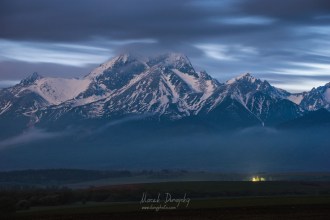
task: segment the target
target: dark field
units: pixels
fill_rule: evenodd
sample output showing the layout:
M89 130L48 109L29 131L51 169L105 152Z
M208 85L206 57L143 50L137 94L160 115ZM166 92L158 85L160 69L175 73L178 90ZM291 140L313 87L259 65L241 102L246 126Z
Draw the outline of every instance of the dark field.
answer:
M41 219L55 220L60 219L143 219L257 219L330 219L330 182L326 181L269 181L261 182L239 181L192 181L184 182L169 182L111 185L97 187L69 189L60 186L54 187L17 187L2 189L0 195L2 202L10 200L16 209L11 212L2 212L1 219L20 219L24 220ZM190 200L189 204L183 203L177 206L177 201L164 202L166 193L171 194L172 198L183 198L185 194ZM156 208L159 204L177 208L170 210L146 210L141 207L152 205ZM156 198L160 193L160 202L140 203L143 193L147 193L149 198ZM26 201L29 207L20 207L16 204L26 204L22 201Z
M52 208L36 208L28 211L20 212L2 219L94 219L328 219L330 216L330 197L264 197L262 198L241 198L219 199L214 199L194 200L189 208L167 211L149 211L141 210L141 205L137 203L107 204L88 204L82 205Z

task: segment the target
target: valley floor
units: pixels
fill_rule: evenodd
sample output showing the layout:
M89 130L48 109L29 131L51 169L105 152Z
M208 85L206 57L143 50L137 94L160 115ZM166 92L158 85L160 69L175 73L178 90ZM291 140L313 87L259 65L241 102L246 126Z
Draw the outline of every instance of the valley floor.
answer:
M39 219L56 220L61 219L65 220L78 219L87 220L102 219L147 219L145 220L160 219L182 220L189 219L233 219L297 219L301 220L308 219L330 219L330 197L314 196L305 197L297 196L295 197L260 197L217 199L205 199L192 201L191 207L168 211L151 211L141 210L141 205L138 203L123 203L91 204L67 206L49 208L34 208L28 211L22 211L10 216L7 216L1 219L11 219L26 220Z
M3 172L0 190L0 220L7 220L90 220L121 219L166 220L229 219L234 220L243 219L300 219L330 219L330 188L329 173L309 173L273 174L261 173L256 175L204 173L194 172L174 172L168 171L145 173L132 173L125 171L116 172L73 170L32 170L24 171Z

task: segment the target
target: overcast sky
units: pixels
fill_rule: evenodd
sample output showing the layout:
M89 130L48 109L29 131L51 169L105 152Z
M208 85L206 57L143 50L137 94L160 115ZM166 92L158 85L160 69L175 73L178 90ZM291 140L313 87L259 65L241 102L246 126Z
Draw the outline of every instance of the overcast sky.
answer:
M120 53L130 51L149 54L172 51L186 54L197 70L205 70L214 77L223 82L242 73L250 72L257 77L268 80L275 86L292 91L309 90L330 81L330 0L166 0L58 0L54 1L38 0L0 0L0 87L11 85L35 71L44 76L71 77L81 77L103 62Z

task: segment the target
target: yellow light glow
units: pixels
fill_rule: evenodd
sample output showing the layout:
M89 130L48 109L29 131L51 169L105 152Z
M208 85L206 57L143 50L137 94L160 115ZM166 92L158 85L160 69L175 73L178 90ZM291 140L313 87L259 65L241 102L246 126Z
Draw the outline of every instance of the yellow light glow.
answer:
M254 182L266 181L267 180L263 177L255 176L256 177L252 177L251 181Z

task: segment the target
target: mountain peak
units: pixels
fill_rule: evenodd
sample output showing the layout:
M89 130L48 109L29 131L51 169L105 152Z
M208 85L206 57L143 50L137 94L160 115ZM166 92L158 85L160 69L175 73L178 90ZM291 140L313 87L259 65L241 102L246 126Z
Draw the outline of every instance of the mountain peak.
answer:
M165 67L171 69L176 69L180 71L181 72L190 74L195 75L198 77L190 61L187 56L181 53L171 52L172 53L167 53L154 57L150 57L148 63L146 63L150 66L161 65L159 66Z
M212 80L213 79L205 70L202 70L201 72L200 70L200 74L201 78L208 80Z
M138 60L146 60L146 58L142 55L130 52L126 53L123 53L119 55L113 59L111 60L115 60L117 62L127 63L131 61Z
M151 114L156 117L160 116L172 120L194 115L203 117L212 112L217 115L227 110L230 104L230 111L235 110L239 114L248 110L248 117L257 118L267 125L298 117L306 110L324 108L329 110L330 88L318 89L322 92L310 92L306 95L293 95L270 85L267 81L256 78L249 73L245 73L230 80L223 84L214 79L204 71L196 72L187 57L180 53L169 53L150 56L128 53L119 55L99 66L83 79L43 78L35 72L22 81L20 85L6 91L14 94L7 97L10 102L12 98L19 104L15 105L27 115L31 114L31 108L19 108L23 95L30 98L36 99L42 108L36 115L38 120L53 120L53 117L66 119L72 115L74 120L79 116L83 119L96 118L116 118L137 115ZM8 102L3 100L0 104L0 109L5 109ZM34 103L27 99L29 103Z
M177 53L173 52L172 53L168 53L167 56L167 60L166 58L167 62L168 62L177 66L180 65L180 66L185 65L192 66L192 65L190 61L187 56L181 53Z
M257 79L254 77L249 73L244 73L246 74L243 74L237 77L231 79L226 82L227 85L232 84L239 81L244 80L248 81L252 83L254 83L254 82L259 79Z
M236 78L252 77L253 76L249 73L245 73L240 75Z
M181 53L170 52L172 53L166 53L161 55L148 57L141 55L133 53L124 53L117 56L102 64L87 75L86 77L90 78L94 78L100 75L106 70L112 68L117 65L125 65L135 61L137 61L142 64L151 67L156 65L160 65L171 68L180 70L182 72L193 73L195 72L187 56Z
M187 56L181 53L175 52L172 52L164 54L166 55L168 59L175 62L176 61L183 61L190 62Z
M134 55L131 53L123 53L113 58L102 64L87 75L86 77L91 78L95 78L102 74L105 71L117 65L125 65L133 61L138 59L136 55Z
M21 84L26 85L31 84L38 80L42 78L42 76L41 76L36 72L34 72L20 82Z
M155 56L150 56L148 60L149 60L148 62L152 64L160 63L167 64L184 63L190 63L189 59L184 54L180 53L172 52L168 52L170 53L165 53Z

